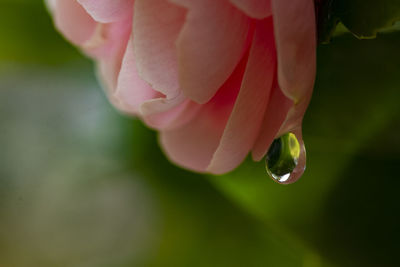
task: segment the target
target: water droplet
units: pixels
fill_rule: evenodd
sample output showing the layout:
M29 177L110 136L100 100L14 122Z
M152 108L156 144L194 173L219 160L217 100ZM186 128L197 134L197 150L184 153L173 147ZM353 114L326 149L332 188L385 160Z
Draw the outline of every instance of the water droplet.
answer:
M305 167L305 151L302 139L299 140L294 133L287 133L274 140L269 149L267 154L266 161L266 169L270 177L275 181L282 184L289 184L295 182L303 174Z

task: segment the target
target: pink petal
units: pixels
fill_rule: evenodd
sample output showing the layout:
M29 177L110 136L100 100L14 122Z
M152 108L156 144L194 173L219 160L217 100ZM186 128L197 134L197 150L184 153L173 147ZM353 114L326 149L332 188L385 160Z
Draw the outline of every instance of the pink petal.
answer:
M285 120L289 110L293 106L293 102L284 95L275 81L268 105L265 114L260 132L260 134L257 139L252 150L252 156L255 161L259 161L264 157L268 150L273 140L281 134L278 133L282 125Z
M249 18L225 0L221 1L209 0L185 1L187 0L169 0L184 7L188 10L185 24L176 43L178 51L179 73L179 79L181 88L187 97L199 103L204 103L211 99L216 92L229 77L242 57L247 48L248 42L248 34L250 22Z
M281 89L285 95L293 100L295 105L290 110L280 130L279 135L295 129L301 133L301 126L303 117L311 97L314 84L316 69L316 32L314 2L313 0L272 0L272 6L277 44L278 58L278 79Z
M119 21L105 24L101 23L97 23L96 29L91 39L85 42L82 46L85 52L99 60L103 59L107 57L114 56L117 51L121 57L121 61L125 50L131 34L131 28L132 24L130 19L126 19Z
M154 89L166 95L173 96L179 93L178 70L176 47L175 42L183 25L186 13L184 9L165 0L135 0L135 11L133 30L135 36L134 41L134 46L138 69L141 77L151 84Z
M180 97L173 99L166 99L163 95L156 91L146 82L139 76L136 67L133 45L133 37L128 44L119 76L117 89L114 95L114 103L121 111L142 117L148 126L158 129L173 128L184 124L194 117L194 116L199 109L200 105L192 103L184 98Z
M240 91L233 110L226 127L219 146L214 155L210 165L207 170L213 173L218 174L224 173L230 171L239 165L243 161L253 146L259 134L265 111L269 98L275 74L276 64L276 54L274 42L272 19L269 18L262 21L257 22L247 65Z
M133 6L133 0L77 0L85 9L92 17L92 18L98 22L105 23L115 22L116 21L125 19L132 14Z
M118 102L124 112L138 115L140 114L139 110L142 103L156 97L160 94L153 90L149 84L139 77L136 68L136 63L135 59L133 46L133 42L132 37L128 44L126 49L118 79L118 84L114 96Z
M301 129L302 127L302 122L303 118L308 106L311 99L312 94L312 90L309 90L306 95L302 97L302 98L299 102L294 104L289 111L283 124L282 125L280 130L278 134L280 135L290 131L293 131L295 129Z
M231 0L229 1L249 16L253 18L260 19L266 18L272 14L271 9L271 0Z
M65 36L69 41L76 45L81 45L91 38L94 32L96 27L96 23L86 12L80 4L75 1L67 0L58 0L58 1L50 3L54 10L55 25Z
M148 126L161 130L172 129L180 126L191 120L199 110L202 106L200 104L194 103L186 98L183 94L180 94L175 97L169 98L163 96L161 97L148 100L141 104L140 109L140 113L144 120Z
M278 82L285 95L297 102L310 90L312 90L314 82L316 69L316 33L314 4L314 0L272 0L272 5L278 56Z
M97 45L90 46L91 42L86 42L84 46L86 52L97 59L99 72L100 72L99 78L102 79L103 83L106 87L109 96L112 98L113 94L116 89L123 58L125 53L130 36L131 28L131 23L129 19L107 24L97 24L103 26L102 40Z
M160 130L171 130L175 128L181 127L185 124L192 120L197 114L200 110L202 106L189 100L185 100L185 101L174 107L164 112L158 113L149 114L143 117L143 118L147 125L153 128Z
M162 97L146 101L146 102L142 104L140 108L141 112L144 116L149 115L160 113L167 111L183 103L186 99L182 94L180 94L172 98L168 98Z
M180 127L175 129L161 131L160 136L160 141L162 146L170 160L186 168L202 172L206 170L218 146L238 93L245 68L246 59L243 59L234 72L217 93L209 102L203 105L201 109L192 120Z

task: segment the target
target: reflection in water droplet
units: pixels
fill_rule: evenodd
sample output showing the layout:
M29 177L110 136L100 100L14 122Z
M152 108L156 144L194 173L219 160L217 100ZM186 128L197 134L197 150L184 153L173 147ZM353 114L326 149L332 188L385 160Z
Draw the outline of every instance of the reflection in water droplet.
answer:
M295 134L291 133L287 133L278 138L274 140L269 149L266 159L266 169L268 173L274 181L284 184L288 184L293 182L297 180L301 175L304 170L305 166L305 153L304 146L300 144L298 139ZM302 163L299 166L299 161Z

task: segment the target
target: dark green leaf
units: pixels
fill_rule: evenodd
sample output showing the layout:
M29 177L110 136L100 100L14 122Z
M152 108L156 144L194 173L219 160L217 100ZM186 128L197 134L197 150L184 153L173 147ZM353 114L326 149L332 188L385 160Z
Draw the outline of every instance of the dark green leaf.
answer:
M340 22L344 24L347 29L360 39L365 39L374 38L378 32L391 26L400 19L400 1L396 0L327 0L325 1L317 1L317 10L319 38L320 42L328 42L335 29L336 25Z

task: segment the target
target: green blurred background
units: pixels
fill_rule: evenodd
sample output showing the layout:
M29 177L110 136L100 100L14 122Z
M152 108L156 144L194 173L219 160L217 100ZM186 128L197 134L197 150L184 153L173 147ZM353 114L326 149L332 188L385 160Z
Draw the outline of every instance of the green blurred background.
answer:
M303 179L288 187L277 184L267 177L263 163L255 163L249 160L232 173L217 177L191 173L170 164L158 147L156 133L148 129L139 121L119 114L107 101L95 77L93 64L70 45L55 31L41 0L0 0L0 267L95 266L300 266L308 267L327 266L399 266L400 238L399 195L400 131L400 33L380 34L376 40L360 41L348 34L337 37L328 45L320 46L318 50L318 74L313 99L305 118L304 133L308 156L308 165Z

